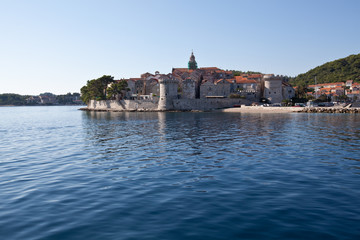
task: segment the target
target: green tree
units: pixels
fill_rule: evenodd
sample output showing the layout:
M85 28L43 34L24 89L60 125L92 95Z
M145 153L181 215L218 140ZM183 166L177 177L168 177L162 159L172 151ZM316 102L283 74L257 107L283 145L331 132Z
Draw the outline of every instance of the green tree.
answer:
M107 96L107 93L106 93L108 85L111 83L112 83L116 82L114 81L114 77L113 77L109 75L103 75L103 76L97 79L98 80L100 81L102 86L103 86L104 96Z
M323 94L314 101L316 102L330 102L331 98L324 94Z
M131 89L127 88L128 85L126 80L120 80L120 81L110 84L112 85L108 88L107 93L107 98L110 99L117 99L118 101L118 98L120 95L122 99L124 96L124 92L129 90Z
M97 79L93 79L95 80L91 80L87 81L87 85L82 87L81 90L81 98L83 102L87 103L91 100L104 100L105 98L104 92L103 90L103 86L99 80Z
M341 101L348 101L349 99L347 95L341 95L337 97L339 98L338 99Z
M72 104L70 105L77 104L82 104L75 100L79 100L80 95L79 93L75 93L71 94L70 92L66 94L58 95L56 96L56 100L58 104L65 105Z
M105 100L106 98L106 94L107 88L109 84L114 82L114 77L107 75L105 75L97 79L89 80L88 80L86 85L81 88L81 100L86 103L87 103L91 100Z
M307 98L307 94L308 90L306 86L307 85L303 85L303 84L299 86L296 89L295 94L296 98Z
M27 104L26 100L29 96L10 93L6 93L4 94L0 94L0 105L25 105Z

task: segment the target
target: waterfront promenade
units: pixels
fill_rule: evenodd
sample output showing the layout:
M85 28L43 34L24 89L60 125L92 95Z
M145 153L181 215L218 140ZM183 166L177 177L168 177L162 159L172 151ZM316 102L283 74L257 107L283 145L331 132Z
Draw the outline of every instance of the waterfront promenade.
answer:
M219 110L219 111L224 112L232 112L251 113L283 113L300 112L304 110L306 108L304 107L272 107L254 106L240 106L242 107L228 108Z

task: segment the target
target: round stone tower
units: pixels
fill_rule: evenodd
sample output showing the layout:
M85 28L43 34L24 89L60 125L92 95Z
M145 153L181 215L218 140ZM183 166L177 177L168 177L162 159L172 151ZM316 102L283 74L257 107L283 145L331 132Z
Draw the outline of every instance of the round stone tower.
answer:
M276 77L272 75L266 75L263 77L264 85L264 95L263 93L264 98L268 99L271 103L281 103L282 99L282 80L280 77Z
M177 99L178 93L178 82L175 78L171 77L163 76L159 78L160 90L160 96L158 104L158 110L164 111L165 110L172 110L174 109L173 100Z

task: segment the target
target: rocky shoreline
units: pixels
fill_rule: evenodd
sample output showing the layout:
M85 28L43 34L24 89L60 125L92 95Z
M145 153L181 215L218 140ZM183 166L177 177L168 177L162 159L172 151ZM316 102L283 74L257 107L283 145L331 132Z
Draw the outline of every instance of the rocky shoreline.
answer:
M298 112L309 113L360 113L360 108L345 108L327 107L312 107L308 108L305 108Z
M340 107L269 107L253 106L255 107L249 106L243 106L239 108L234 108L224 109L220 111L223 112L229 112L250 113L360 113L360 108Z

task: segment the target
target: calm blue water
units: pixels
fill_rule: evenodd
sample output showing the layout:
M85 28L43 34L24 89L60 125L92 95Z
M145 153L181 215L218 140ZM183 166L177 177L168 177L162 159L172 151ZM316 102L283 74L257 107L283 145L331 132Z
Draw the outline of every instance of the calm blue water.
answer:
M228 113L93 113L78 111L76 107L1 107L0 114L0 239L360 239L360 115L328 114L250 114Z

